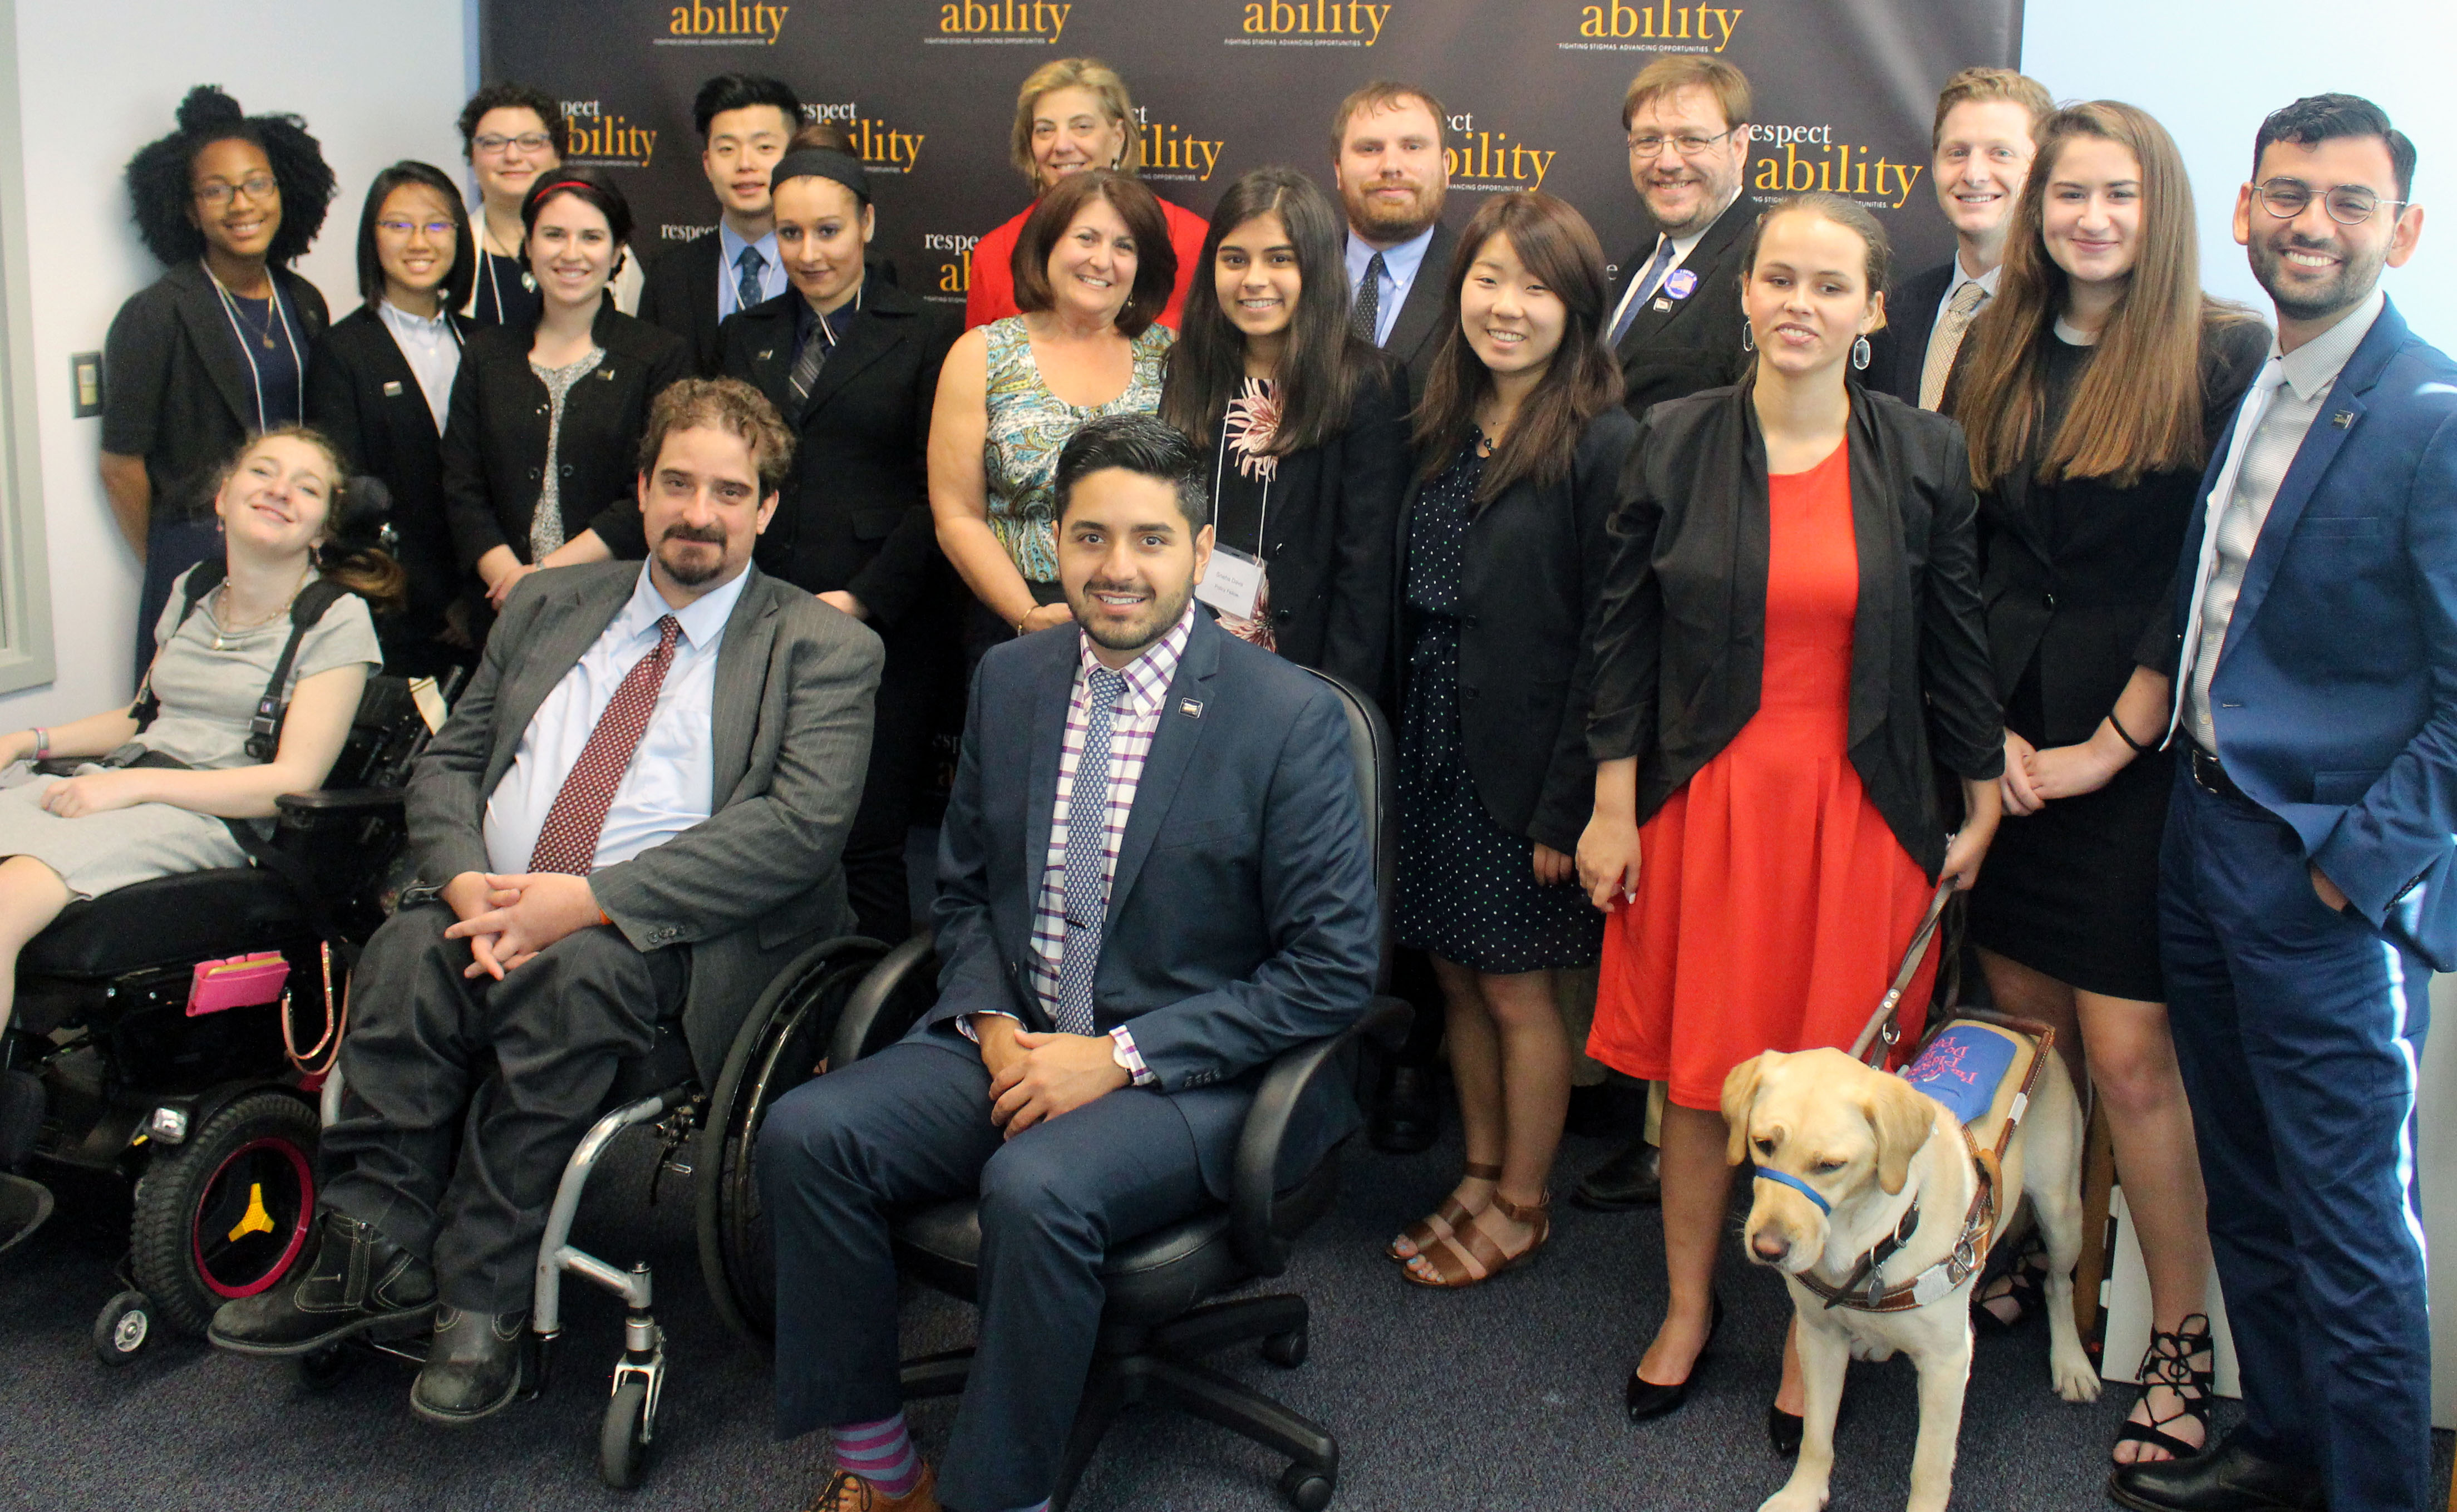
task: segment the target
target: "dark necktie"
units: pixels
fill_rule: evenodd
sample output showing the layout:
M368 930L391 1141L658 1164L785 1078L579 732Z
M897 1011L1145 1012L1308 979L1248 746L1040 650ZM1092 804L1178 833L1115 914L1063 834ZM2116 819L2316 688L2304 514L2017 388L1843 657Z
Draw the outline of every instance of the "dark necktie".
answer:
M659 643L636 663L620 684L554 799L532 850L528 870L533 873L589 875L605 819L655 708L664 677L671 663L680 630L678 618L669 613L658 620Z
M1387 273L1383 254L1377 251L1373 254L1368 266L1356 288L1352 309L1352 331L1364 342L1379 345L1376 336L1379 318L1380 282Z
M1641 275L1631 297L1625 301L1606 339L1607 348L1616 348L1629 328L1639 309L1643 305L1665 272L1674 255L1674 243L1665 237L1655 255Z
M789 375L789 382L797 414L806 405L818 375L836 340L832 323L825 316L815 316L813 327L805 339Z
M1055 1021L1058 1032L1084 1035L1095 1033L1093 988L1105 923L1106 890L1104 870L1109 792L1109 758L1114 707L1125 687L1123 673L1097 667L1089 674L1090 714L1082 755L1078 762L1068 803L1064 883L1065 924Z
M737 259L737 311L749 310L762 302L764 298L762 277L766 261L755 246L745 246Z

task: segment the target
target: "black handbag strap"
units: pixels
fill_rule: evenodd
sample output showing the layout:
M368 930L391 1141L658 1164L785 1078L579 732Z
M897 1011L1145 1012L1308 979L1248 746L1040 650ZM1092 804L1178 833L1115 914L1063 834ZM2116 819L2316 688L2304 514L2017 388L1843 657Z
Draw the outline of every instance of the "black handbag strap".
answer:
M264 691L258 698L243 749L257 762L271 761L278 753L280 735L286 719L290 676L305 635L349 590L321 577L303 586L289 608L290 632ZM220 558L199 562L184 581L180 614L165 646L176 637L205 597L223 583L227 566ZM141 735L158 716L161 703L152 688L153 669L151 665L131 711Z

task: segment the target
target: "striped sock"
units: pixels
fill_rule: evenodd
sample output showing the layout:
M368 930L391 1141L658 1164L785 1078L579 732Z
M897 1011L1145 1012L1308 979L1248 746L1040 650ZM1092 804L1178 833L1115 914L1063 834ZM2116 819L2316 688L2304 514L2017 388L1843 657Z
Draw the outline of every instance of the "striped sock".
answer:
M903 1498L919 1484L924 1466L909 1437L904 1416L900 1410L889 1419L834 1426L831 1430L838 1467L855 1475L890 1498Z

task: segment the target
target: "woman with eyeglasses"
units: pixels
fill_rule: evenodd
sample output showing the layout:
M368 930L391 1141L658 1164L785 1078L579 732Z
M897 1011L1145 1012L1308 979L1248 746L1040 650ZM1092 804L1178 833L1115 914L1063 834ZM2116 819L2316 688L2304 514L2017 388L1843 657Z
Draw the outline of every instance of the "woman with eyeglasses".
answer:
M336 188L318 143L296 115L247 116L229 94L199 85L179 105L176 131L145 146L130 161L124 174L140 237L167 271L122 305L106 336L100 475L116 521L145 569L132 673L139 676L152 650L152 631L177 575L220 549L217 528L204 512L219 466L250 436L302 421L304 382L313 344L329 321L325 299L288 266L313 243Z
M429 674L474 662L477 650L475 587L455 562L443 497L442 436L470 322L458 312L474 281L475 241L455 187L440 168L403 160L378 174L365 197L358 242L358 271L362 305L327 330L312 356L307 399L308 421L335 443L353 469L382 481L389 494L395 557L407 573L407 607L379 622L389 669L400 674Z
M457 123L480 193L480 212L474 223L481 256L472 260L473 279L459 307L474 324L522 326L534 322L543 300L523 247L522 205L542 174L561 168L568 146L568 123L554 96L542 90L518 82L501 81L482 87L465 105ZM627 261L613 284L616 309L629 314L636 305L641 275Z
M1988 869L1972 894L1969 929L1999 1008L2054 1025L2077 1083L2086 1069L2105 1113L2151 1289L2153 1341L2143 1362L2141 1398L2116 1439L2117 1462L2189 1457L2206 1445L2213 1342L2202 1305L2212 1262L2195 1137L2168 1024L2158 953L2158 872L2174 758L2166 750L2168 679L2136 666L2137 641L2167 633L2164 604L2211 447L2267 353L2268 330L2256 317L2201 293L2191 188L2169 134L2138 108L2103 100L2061 110L2045 124L2034 167L2013 212L1997 295L1970 329L1942 406L1964 425L1979 504L1989 644L2006 724L2002 823ZM2026 1263L1982 1287L1972 1317L1983 1330L2004 1328L2043 1305L2037 1270Z

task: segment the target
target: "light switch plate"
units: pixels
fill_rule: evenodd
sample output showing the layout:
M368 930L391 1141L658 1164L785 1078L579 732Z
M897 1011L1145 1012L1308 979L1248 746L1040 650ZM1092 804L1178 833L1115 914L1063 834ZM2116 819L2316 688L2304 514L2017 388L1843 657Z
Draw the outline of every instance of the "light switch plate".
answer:
M73 417L88 418L100 415L103 407L102 354L98 352L72 354Z

